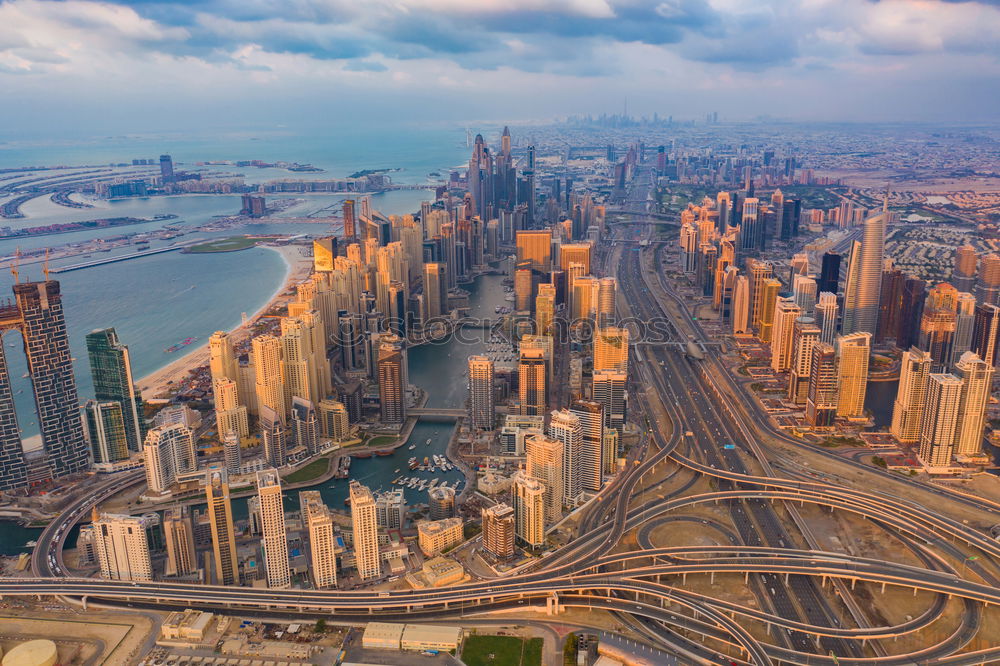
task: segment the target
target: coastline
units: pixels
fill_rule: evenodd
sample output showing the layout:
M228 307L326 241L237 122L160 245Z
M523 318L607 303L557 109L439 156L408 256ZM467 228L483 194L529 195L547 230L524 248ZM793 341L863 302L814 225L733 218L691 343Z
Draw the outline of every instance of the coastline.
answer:
M312 258L303 253L306 247L298 245L288 245L276 246L263 244L257 246L277 252L285 262L286 268L284 277L279 286L262 306L247 319L249 323L256 321L259 317L275 307L287 304L294 296L294 285L307 278L312 268ZM209 360L208 343L207 340L195 349L139 379L136 384L144 400L156 398L181 381L194 369L208 364ZM234 343L249 337L249 328L241 324L229 330Z

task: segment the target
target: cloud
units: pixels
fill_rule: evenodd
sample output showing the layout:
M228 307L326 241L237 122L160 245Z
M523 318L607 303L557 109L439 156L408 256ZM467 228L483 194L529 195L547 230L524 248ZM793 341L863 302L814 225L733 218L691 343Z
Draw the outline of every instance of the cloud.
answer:
M444 113L497 108L496 97L506 95L527 114L605 111L605 97L645 97L650 110L671 103L674 115L702 115L702 103L743 110L752 90L767 90L755 112L781 113L799 106L804 95L819 96L846 113L857 113L846 91L880 90L887 76L913 92L946 85L953 91L962 89L955 72L974 71L979 85L968 84L966 98L950 100L979 108L1000 83L1000 2L939 0L328 0L119 0L0 0L0 83L39 106L62 95L98 90L109 99L122 100L141 94L149 99L167 90L177 99L250 95L291 100L315 95L318 84L364 100L407 98L425 94ZM727 103L725 93L739 89L742 96Z

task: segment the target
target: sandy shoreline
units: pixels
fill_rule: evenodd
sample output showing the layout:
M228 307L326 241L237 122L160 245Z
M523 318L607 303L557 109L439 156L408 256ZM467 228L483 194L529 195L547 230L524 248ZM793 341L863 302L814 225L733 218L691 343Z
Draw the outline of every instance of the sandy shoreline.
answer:
M262 247L278 252L286 264L285 276L281 284L264 305L248 319L251 324L261 315L276 306L285 304L294 298L294 291L289 293L296 283L307 279L312 269L312 258L305 254L307 248L299 245L286 245L280 246L258 245ZM192 369L208 364L209 358L208 345L207 341L183 356L176 359L164 367L149 374L137 381L138 388L145 400L158 397L187 376ZM234 343L249 337L250 329L242 325L230 330Z

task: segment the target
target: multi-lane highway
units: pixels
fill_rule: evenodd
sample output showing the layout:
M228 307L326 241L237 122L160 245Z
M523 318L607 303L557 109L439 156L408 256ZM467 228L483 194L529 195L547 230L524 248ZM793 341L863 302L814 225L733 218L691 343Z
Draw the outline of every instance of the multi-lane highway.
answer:
M1000 658L1000 648L961 653L980 627L985 607L1000 605L1000 590L986 569L971 565L957 572L954 564L972 556L999 561L1000 544L969 526L908 501L883 493L778 476L756 436L763 427L751 407L725 379L712 359L695 360L682 352L688 335L704 339L697 326L670 315L656 271L649 271L650 250L621 242L608 259L618 269L621 315L642 322L664 321L670 344L643 345L631 364L630 419L644 427L639 444L631 449L625 468L582 512L577 537L518 575L437 589L401 592L286 590L223 587L154 581L120 581L68 578L61 560L62 543L70 527L104 498L142 480L141 472L123 475L89 490L42 534L32 562L36 578L0 580L0 595L56 595L147 607L174 608L192 606L274 615L329 616L350 621L378 618L447 618L536 605L555 611L577 606L611 611L630 620L651 641L693 663L782 663L832 665L977 664ZM892 535L921 566L820 550L793 507L806 504L856 514ZM933 594L923 611L895 626L870 619L850 594L860 582L869 592L894 587ZM694 520L683 511L709 504L726 508L726 519L700 519L704 527L724 536L728 545L655 548L651 538L653 528L668 521ZM942 637L938 631L918 652L898 653L889 639L925 631L941 618L950 597L964 604L961 626ZM758 601L753 607L691 591L685 583L692 576L728 576L733 585L747 585ZM641 168L623 208L641 223L651 182L649 171ZM648 228L631 223L621 230L631 242L645 237ZM698 480L711 479L711 491L696 489ZM623 548L629 533L635 534L636 549Z

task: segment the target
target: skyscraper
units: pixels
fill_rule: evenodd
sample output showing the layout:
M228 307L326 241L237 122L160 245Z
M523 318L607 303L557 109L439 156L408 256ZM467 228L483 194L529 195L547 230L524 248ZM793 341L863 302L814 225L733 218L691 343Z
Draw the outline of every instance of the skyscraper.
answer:
M949 283L940 283L928 291L920 321L918 346L929 352L937 370L943 369L950 364L956 326L958 291Z
M972 292L975 285L978 259L975 248L971 245L967 243L957 248L951 282L959 292Z
M775 312L781 287L781 282L773 278L769 278L762 281L759 288L761 303L758 313L758 337L761 341L766 343L770 342L773 336L773 331Z
M581 439L579 460L574 473L579 476L581 490L595 493L599 491L603 484L603 476L604 416L602 403L595 401L577 400L570 406L570 413L577 417L580 425Z
M820 340L821 331L816 325L812 317L802 316L797 318L794 324L791 344L792 356L789 381L788 398L798 404L805 404L807 398L812 366L813 348Z
M493 430L495 418L494 411L494 365L492 360L485 356L477 355L469 357L468 364L468 376L470 427L477 430Z
M316 454L319 449L320 428L315 406L311 401L298 397L293 397L291 408L291 442L292 448L302 448L310 454Z
M152 580L152 568L146 526L144 517L114 514L102 514L94 524L94 544L103 578L112 580L147 581Z
M827 344L833 344L836 336L838 314L839 308L836 295L830 292L821 292L815 310L815 317L817 326L821 329L820 337L821 341Z
M919 440L929 378L932 366L932 359L928 353L916 347L912 347L902 355L899 384L893 410L890 432L901 443L915 443Z
M853 419L863 418L865 413L864 405L867 387L871 334L867 332L858 332L840 336L837 341L838 388L837 416Z
M405 341L397 336L390 334L380 335L378 342L378 352L377 369L381 419L383 423L392 424L402 424L406 418L407 365Z
M958 363L963 354L971 349L973 339L976 305L975 297L970 293L959 292L956 305L955 332L951 349L951 356L948 362L953 366Z
M552 233L549 229L542 230L520 230L516 232L517 263L530 262L532 269L546 274L551 268L551 255Z
M554 522L561 518L564 501L567 496L565 486L567 466L566 461L566 446L564 442L554 437L546 437L538 433L525 438L527 466L524 473L544 484L544 497L545 515L548 520ZM563 433L567 437L570 433Z
M605 419L605 428L622 430L626 415L627 407L627 374L620 372L602 372L593 374L592 383L592 396L594 400L602 405Z
M538 285L537 295L535 301L535 330L538 335L542 335L549 336L554 334L553 328L555 317L555 311L556 291L555 286L549 283L543 283Z
M526 416L536 416L545 414L547 402L547 367L543 350L538 348L521 349L518 370L518 384L520 407L520 414Z
M821 272L818 287L818 292L829 292L835 295L839 292L841 255L831 252L826 252L823 256L822 261Z
M265 459L271 467L278 468L283 467L287 462L287 432L277 413L272 409L266 406L262 406L260 412L260 427Z
M796 320L800 317L802 310L792 299L778 297L775 307L774 322L771 339L771 367L776 372L784 372L789 370L792 364L794 349L793 345L794 327Z
M315 588L320 589L335 588L337 583L336 568L336 537L334 533L333 517L329 509L323 502L319 491L307 490L299 493L302 515L309 537L311 571Z
M627 373L628 367L628 356L629 334L628 329L615 327L599 328L594 337L593 346L593 373L608 371Z
M130 454L121 403L114 401L101 402L94 400L88 400L84 408L87 436L90 442L94 463L113 463L127 459Z
M239 571L237 550L236 546L227 472L223 469L211 469L206 476L206 498L212 538L215 572L215 579L219 585L235 585L239 583Z
M1000 256L995 253L990 253L981 257L976 281L975 294L978 302L1000 306Z
M955 373L962 382L962 387L958 415L958 421L954 454L962 456L969 456L981 454L986 412L990 396L994 371L993 365L987 363L974 353L966 351L955 365Z
M150 491L157 493L165 493L176 480L178 475L194 471L197 465L193 433L189 428L181 423L154 428L148 431L143 448L144 459L147 482Z
M159 158L160 174L161 182L164 184L168 184L174 182L175 176L173 165L172 158L169 154L162 154Z
M521 471L517 471L513 478L513 494L515 521L515 534L518 540L529 547L539 547L544 544L545 534L545 516L546 512L544 498L546 490L543 483Z
M856 272L854 268L855 259L853 255L851 271L857 274L857 288L845 296L844 333L866 332L875 335L877 324L884 254L885 230L888 219L888 195L886 195L881 213L866 218Z
M85 337L93 381L95 398L99 403L116 402L120 404L124 428L129 450L139 451L145 434L145 425L142 400L134 385L128 348L120 342L114 328L94 330Z
M231 339L228 333L224 331L217 331L209 337L209 366L213 382L221 378L226 378L234 381L238 379L238 371L237 362L234 352Z
M167 560L164 573L166 577L190 575L198 570L198 564L194 544L194 538L189 509L186 505L168 508L164 511L162 524L167 555Z
M282 346L279 338L269 335L260 335L252 338L251 351L255 374L258 409L269 408L276 414L278 420L284 424L286 416L286 403L282 378L281 350Z
M510 505L501 503L485 507L481 510L482 534L482 548L496 559L502 561L512 558L514 554L515 528L515 511Z
M1000 336L1000 307L986 303L976 305L971 350L988 363L995 366L997 362L997 343Z
M221 377L213 381L213 391L215 399L216 424L221 439L225 439L230 434L235 434L240 440L249 436L248 416L246 407L239 404L237 383L232 379L225 377Z
M256 478L260 512L264 561L268 587L282 589L290 586L291 578L281 484L276 470L270 469L257 472Z
M838 403L838 380L835 349L832 345L822 342L816 342L813 347L813 357L810 366L809 386L806 404L806 416L807 422L816 427L827 427L832 425L835 419Z
M351 481L349 490L351 502L351 511L355 557L358 574L363 581L379 577L381 573L380 555L378 545L378 528L375 502L371 492L368 488L356 481Z
M954 450L958 428L958 419L962 388L962 381L953 375L941 373L930 373L925 408L921 426L921 432L918 455L922 463L931 467L942 467L949 464Z
M746 276L738 275L736 279L733 297L732 329L734 334L746 334L750 332L750 313L751 307L749 282Z

